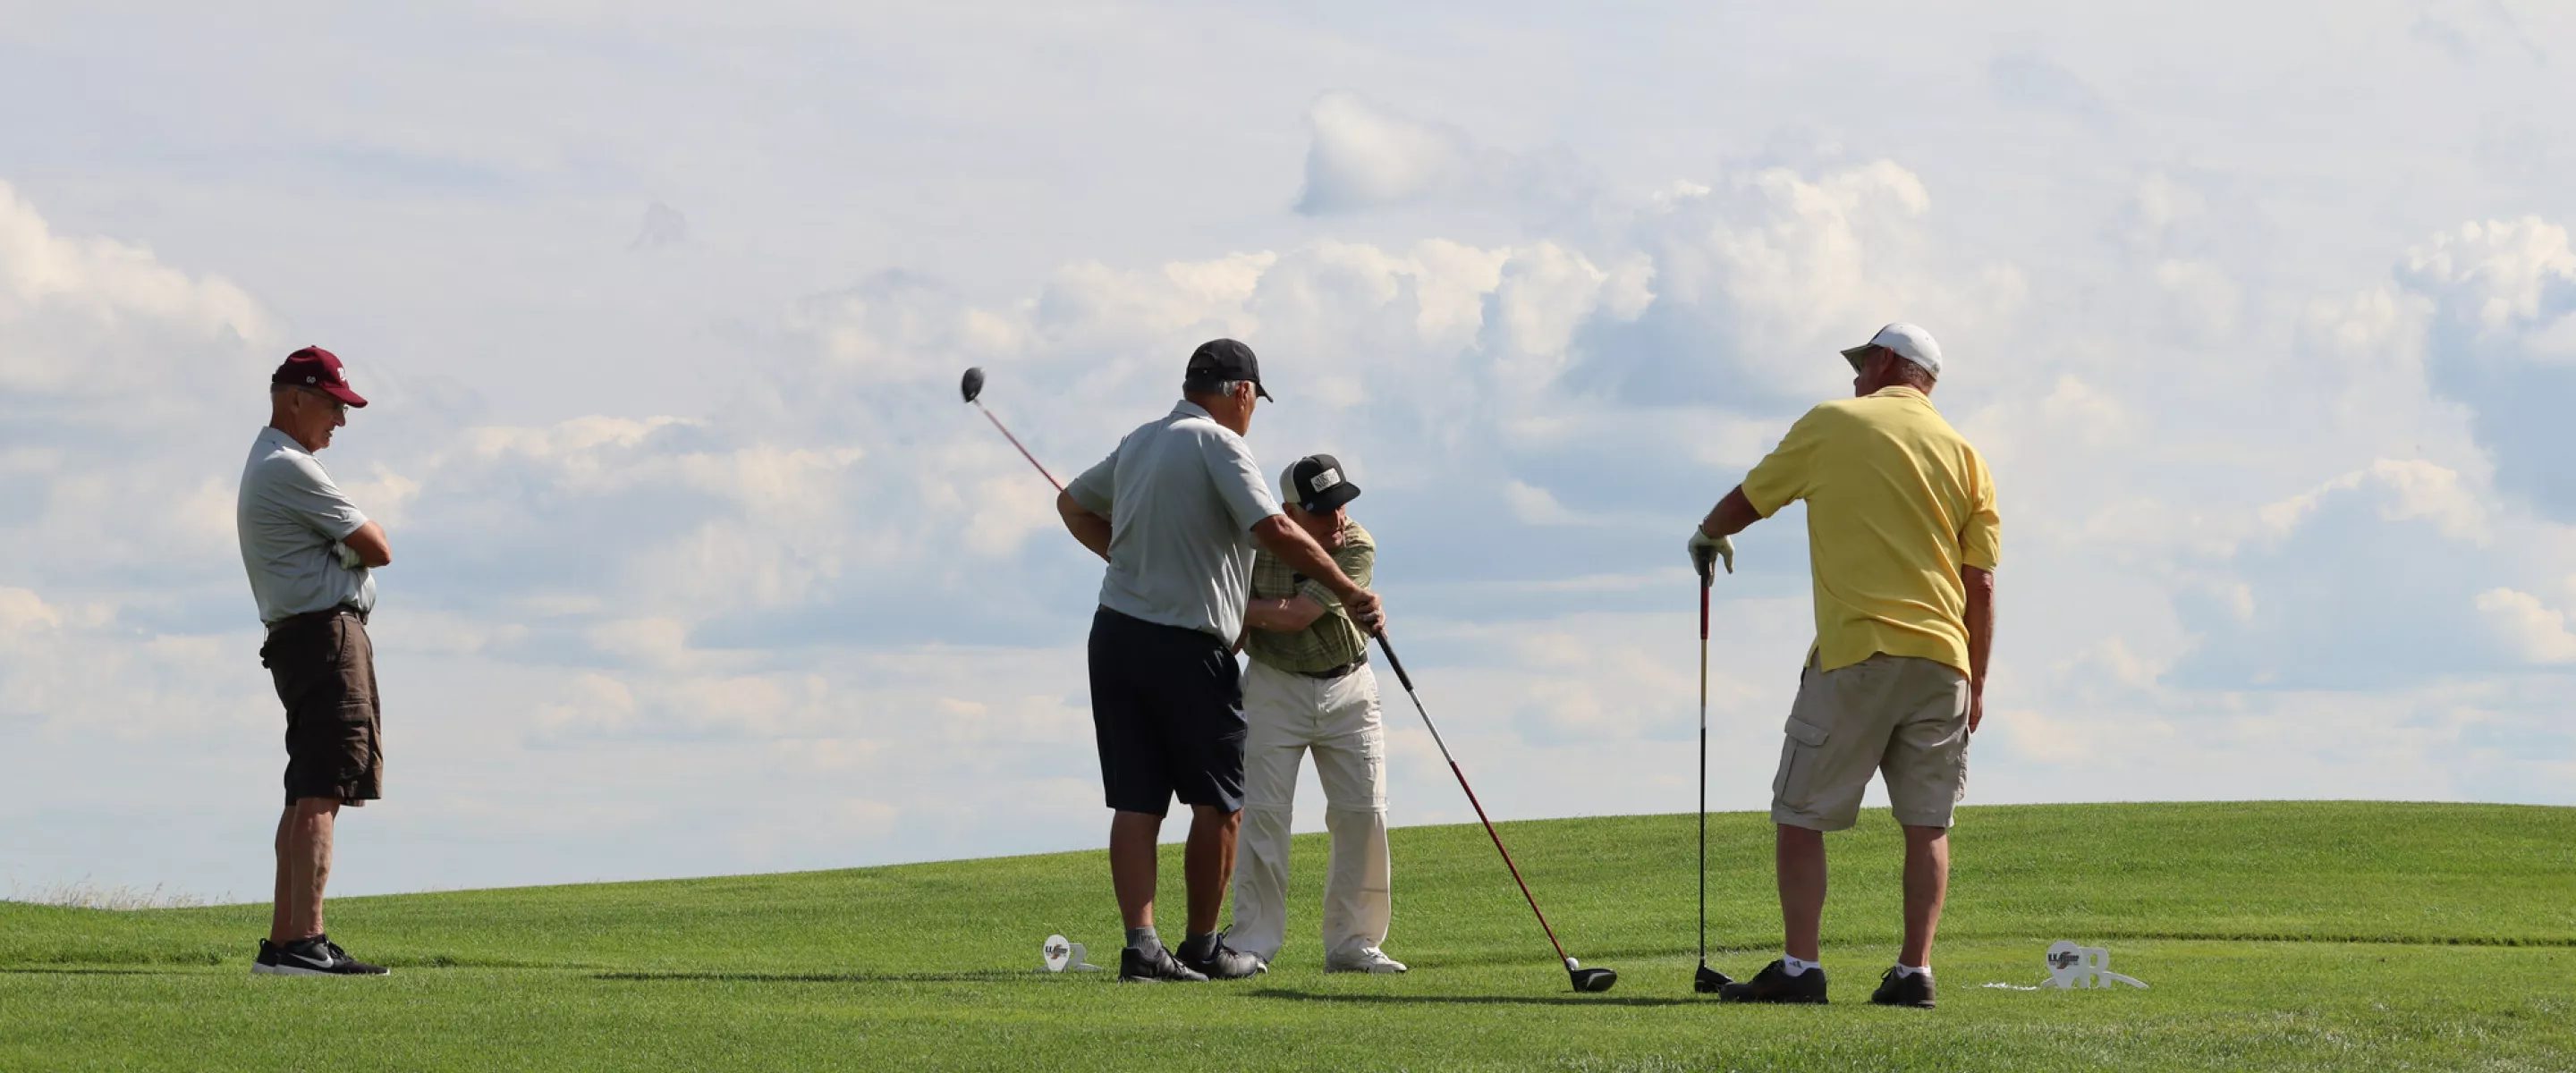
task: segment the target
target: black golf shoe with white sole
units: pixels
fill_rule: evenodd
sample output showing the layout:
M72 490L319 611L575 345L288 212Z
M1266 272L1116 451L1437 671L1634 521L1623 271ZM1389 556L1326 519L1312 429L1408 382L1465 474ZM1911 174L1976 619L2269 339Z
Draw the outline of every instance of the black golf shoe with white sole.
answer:
M274 974L277 964L277 948L271 940L264 938L259 941L253 968L253 974Z
M1927 972L1904 975L1892 966L1883 974L1881 983L1875 990L1870 1000L1873 1004L1928 1009L1935 1008L1935 988L1932 976Z
M255 962L254 973L303 976L382 976L390 974L385 967L357 961L325 936L316 936L308 939L269 948L262 952L274 959L264 963Z
M1721 1001L1790 1004L1824 1004L1828 1003L1826 975L1820 966L1794 976L1789 974L1783 961L1774 960L1749 981L1724 984L1719 991Z
M1151 952L1143 952L1131 947L1122 949L1119 981L1129 983L1206 982L1208 977L1182 964L1165 948L1158 944Z
M1254 954L1234 950L1225 945L1223 933L1207 937L1203 945L1185 941L1177 954L1183 964L1213 980L1245 979L1266 972L1268 967Z

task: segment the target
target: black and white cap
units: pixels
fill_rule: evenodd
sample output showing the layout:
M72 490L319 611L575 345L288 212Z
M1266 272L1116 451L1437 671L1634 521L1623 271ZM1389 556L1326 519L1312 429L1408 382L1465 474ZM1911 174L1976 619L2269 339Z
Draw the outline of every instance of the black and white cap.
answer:
M1317 454L1302 458L1291 464L1283 476L1284 497L1309 513L1325 513L1341 507L1359 496L1361 490L1348 480L1341 463L1330 454Z

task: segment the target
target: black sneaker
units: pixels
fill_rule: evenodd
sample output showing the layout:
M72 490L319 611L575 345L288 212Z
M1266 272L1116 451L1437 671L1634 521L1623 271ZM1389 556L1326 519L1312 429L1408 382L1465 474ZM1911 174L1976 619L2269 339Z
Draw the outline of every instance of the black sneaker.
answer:
M1174 958L1169 950L1158 944L1149 954L1132 947L1122 948L1119 982L1142 983L1183 982L1206 982L1208 978L1184 965Z
M1824 1004L1828 1002L1826 977L1820 966L1794 976L1788 974L1783 961L1774 960L1749 981L1723 985L1719 992L1721 1001L1796 1004Z
M1191 942L1185 942L1177 954L1183 964L1213 980L1243 979L1267 972L1267 966L1255 954L1233 950L1225 945L1223 932L1207 938L1205 950L1193 951Z
M259 942L253 968L253 974L274 974L278 972L277 947L270 940L263 938Z
M268 972L281 975L377 976L389 975L389 969L357 961L323 935L310 938L275 948L275 965Z
M1935 988L1931 974L1927 972L1903 975L1892 966L1883 974L1881 983L1874 992L1870 1000L1874 1004L1930 1009L1935 1007Z

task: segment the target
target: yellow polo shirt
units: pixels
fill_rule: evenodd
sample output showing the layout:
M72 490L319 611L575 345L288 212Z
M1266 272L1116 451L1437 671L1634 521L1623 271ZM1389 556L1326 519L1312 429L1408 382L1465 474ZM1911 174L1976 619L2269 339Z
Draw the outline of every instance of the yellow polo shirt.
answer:
M1932 659L1969 673L1962 564L1993 571L1999 556L1999 519L1991 476L1977 451L1947 423L1921 392L1895 385L1865 397L1823 403L1796 422L1776 448L1743 480L1742 489L1753 508L1766 518L1793 500L1807 501L1819 671L1849 666L1878 653Z

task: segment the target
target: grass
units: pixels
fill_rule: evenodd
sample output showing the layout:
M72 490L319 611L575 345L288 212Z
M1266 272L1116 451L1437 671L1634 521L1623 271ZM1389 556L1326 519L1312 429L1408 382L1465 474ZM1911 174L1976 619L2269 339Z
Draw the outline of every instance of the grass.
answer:
M0 1068L397 1069L1234 1068L1861 1069L2576 1069L2576 809L2463 805L2267 803L1991 807L1964 810L1940 952L1941 1010L1883 1010L1863 1002L1896 939L1898 832L1881 815L1836 838L1825 957L1838 1004L1822 1009L1721 1008L1688 992L1693 946L1692 824L1689 815L1512 823L1503 832L1572 953L1623 973L1614 993L1574 996L1479 828L1400 828L1394 954L1416 966L1406 977L1324 976L1312 936L1324 844L1298 840L1290 949L1257 981L1189 987L1115 987L1104 974L1035 973L1040 938L1063 931L1113 965L1118 932L1102 855L1094 852L797 874L344 899L330 906L334 937L397 972L379 981L251 978L246 965L265 907L227 906L118 912L0 903ZM1712 816L1711 939L1719 966L1742 976L1777 954L1766 823L1754 814ZM2151 991L2023 992L1977 986L2038 981L2041 949L2062 937L2111 947L2113 967L2153 984ZM1166 909L1178 916L1177 855L1165 858Z

